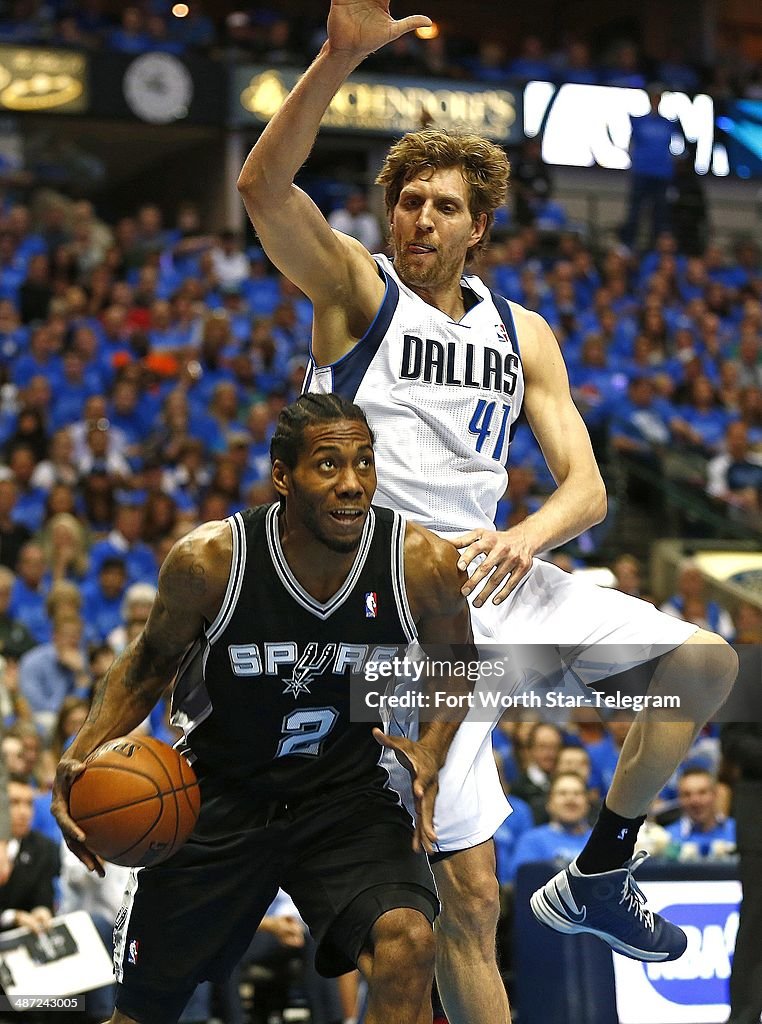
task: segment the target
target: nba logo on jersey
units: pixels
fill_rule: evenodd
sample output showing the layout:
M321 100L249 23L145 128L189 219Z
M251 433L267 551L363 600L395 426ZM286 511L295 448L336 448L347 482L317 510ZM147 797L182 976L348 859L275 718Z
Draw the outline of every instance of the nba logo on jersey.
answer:
M365 594L365 618L377 618L377 592L369 592Z
M129 943L128 960L129 964L136 965L138 956L139 944L139 940L134 939Z
M504 343L510 344L510 340L505 324L501 322L501 323L495 325L499 340Z

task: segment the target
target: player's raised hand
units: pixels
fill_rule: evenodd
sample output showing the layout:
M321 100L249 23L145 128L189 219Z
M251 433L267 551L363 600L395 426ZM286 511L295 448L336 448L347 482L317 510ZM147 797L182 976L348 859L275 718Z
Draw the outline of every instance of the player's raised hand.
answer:
M329 48L335 52L343 52L362 58L407 33L432 24L428 17L417 15L395 20L389 12L389 0L332 0L327 27Z
M531 548L527 537L520 524L506 531L475 530L447 539L455 548L463 549L457 565L460 570L466 570L476 558L485 556L460 590L467 597L483 584L473 603L480 608L492 595L492 602L497 605L504 601L530 569L534 552Z
M83 762L64 756L58 764L52 794L51 811L60 828L67 846L90 871L95 871L101 878L106 874L102 860L86 846L86 836L69 814L69 796L73 783L85 767Z
M434 853L434 844L437 838L433 823L434 807L438 789L438 776L439 766L433 753L421 744L402 737L386 735L382 730L375 728L373 734L376 740L383 746L394 751L398 760L411 776L416 821L416 825L412 848L418 853L421 849L428 853Z

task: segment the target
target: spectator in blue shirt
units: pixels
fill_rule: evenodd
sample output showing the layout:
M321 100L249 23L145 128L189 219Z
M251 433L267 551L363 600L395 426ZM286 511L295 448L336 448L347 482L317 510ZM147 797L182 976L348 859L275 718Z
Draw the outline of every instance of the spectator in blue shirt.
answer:
M8 465L18 488L13 516L14 521L22 523L34 532L41 528L45 514L45 504L47 496L43 489L32 484L32 480L37 462L33 451L28 444L16 444L8 456Z
M509 879L514 881L517 869L524 863L552 860L569 863L582 851L591 832L589 819L590 809L590 796L584 781L575 773L556 774L552 780L547 802L549 822L524 832L518 840L509 873Z
M715 601L707 599L706 590L706 578L696 563L690 560L682 564L678 580L677 592L661 605L660 610L677 618L693 622L703 628L718 633L730 642L734 639L735 629L730 614Z
M83 615L100 643L104 643L111 632L122 624L122 602L127 582L127 573L124 559L116 557L106 557L100 564L97 580L90 579L82 588L83 602Z
M93 381L86 378L86 364L77 349L71 349L63 355L61 376L52 394L51 430L56 430L76 422L79 418L85 402L92 394L97 393L97 389L93 386Z
M122 10L121 25L110 33L107 39L107 43L109 48L119 53L134 55L145 53L152 49L151 43L145 32L143 14L138 6L128 6Z
M127 446L122 452L128 459L138 454L140 445L144 442L150 433L153 416L148 402L142 399L137 385L130 379L119 379L114 387L108 409L108 419L111 427L120 431Z
M603 737L597 742L588 744L586 748L590 757L591 767L591 782L594 788L598 790L604 799L610 787L625 738L631 726L630 722L624 719L613 718L606 726L606 731Z
M707 491L710 496L726 503L732 507L752 512L758 511L762 505L762 457L749 452L747 428L742 421L735 421L728 426L725 438L726 451L710 460L707 469Z
M158 575L158 567L152 549L141 540L144 516L144 510L141 504L134 503L125 496L121 502L117 504L114 519L114 527L106 539L93 545L90 554L90 579L97 579L103 562L111 558L122 559L127 567L128 583L142 582L155 583Z
M628 390L628 398L620 404L612 418L611 433L612 442L617 451L651 462L654 450L666 447L670 440L669 421L673 412L668 403L655 397L653 385L648 378L641 376L633 379Z
M54 626L52 642L43 644L30 651L21 658L19 665L19 682L21 691L29 704L38 727L48 731L53 727L63 699L71 694L85 698L89 694L90 680L87 660L82 647L82 623L78 617L70 613L63 613L57 617Z
M592 776L592 762L589 752L586 747L575 743L566 745L561 748L556 764L556 776L569 773L579 775L587 787L591 805L597 807L600 802L600 795L597 789L591 784Z
M678 798L681 811L681 817L665 829L680 847L678 859L714 858L726 856L735 850L735 821L722 815L718 808L718 797L716 780L710 771L700 768L690 768L682 773L678 785Z
M167 22L162 15L154 12L148 14L145 25L148 46L150 50L178 55L182 55L186 48L183 42L171 36Z
M624 41L619 44L613 56L613 64L603 74L604 84L624 88L645 88L646 81L639 67L640 62L637 48L632 42Z
M599 79L599 72L592 66L589 45L583 40L571 40L566 48L564 58L564 65L555 77L557 81L567 82L576 84L591 85L597 84Z
M706 376L700 375L691 384L689 404L678 406L677 414L671 421L670 425L674 437L680 440L686 446L700 452L706 456L716 454L722 447L730 417L726 410L719 404L713 384Z
M464 58L462 62L469 75L479 81L488 82L504 82L508 76L508 66L505 48L501 42L493 36L482 40L479 45L478 56L471 58Z
M652 212L650 243L654 243L659 234L669 229L668 187L674 176L674 160L670 147L674 124L658 112L662 94L658 88L651 88L649 92L650 111L646 115L631 118L632 131L630 145L631 167L631 187L628 217L622 231L622 241L631 249L635 242L641 214L644 206L651 205Z
M55 386L61 375L61 361L59 356L55 354L53 341L50 329L45 325L41 325L32 331L28 354L20 356L13 367L12 380L18 389L22 389L27 386L34 376L43 375Z
M697 71L687 62L685 51L679 43L672 43L668 50L666 58L658 64L658 77L669 89L693 94L698 90L700 82Z
M523 799L511 794L509 800L512 812L498 829L494 836L496 859L496 873L499 884L504 885L509 883L513 880L512 866L517 844L520 838L535 827L534 820L530 806Z
M553 70L550 62L545 52L542 40L537 35L529 35L522 40L520 56L508 63L507 72L509 77L514 81L527 82L532 80L543 81L551 81L553 77Z

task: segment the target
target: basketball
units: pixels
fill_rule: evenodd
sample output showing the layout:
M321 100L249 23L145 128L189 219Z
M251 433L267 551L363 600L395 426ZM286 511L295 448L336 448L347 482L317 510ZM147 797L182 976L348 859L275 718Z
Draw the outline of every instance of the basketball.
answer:
M85 761L86 768L74 781L70 794L70 814L86 835L86 846L105 860L118 865L133 867L154 865L170 857L186 840L194 828L200 809L200 790L193 770L185 758L164 743L149 737L130 735L108 741L95 750Z

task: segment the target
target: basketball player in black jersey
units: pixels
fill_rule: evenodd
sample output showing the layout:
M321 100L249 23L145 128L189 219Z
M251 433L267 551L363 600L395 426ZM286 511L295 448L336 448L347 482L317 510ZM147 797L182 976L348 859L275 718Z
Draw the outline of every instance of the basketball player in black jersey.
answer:
M89 717L59 766L52 807L69 847L93 871L104 870L68 813L68 792L86 757L101 743L138 727L177 671L172 707L201 784L202 810L194 835L169 861L133 872L115 930L115 969L118 985L113 1024L172 1024L199 981L224 976L242 955L279 886L289 892L318 942L317 967L328 977L359 967L369 981L367 1024L424 1024L431 1021L430 993L434 964L433 921L439 905L423 847L431 849L436 778L458 724L432 721L417 742L389 737L349 718L349 672L367 662L388 659L417 637L422 642L470 643L470 619L452 546L387 510L370 506L376 484L371 432L360 408L334 395L306 395L282 412L272 444L273 480L281 502L201 526L173 547L161 569L158 594L145 629L117 660L97 688ZM412 777L417 813L416 830L381 762L381 744L397 751Z

